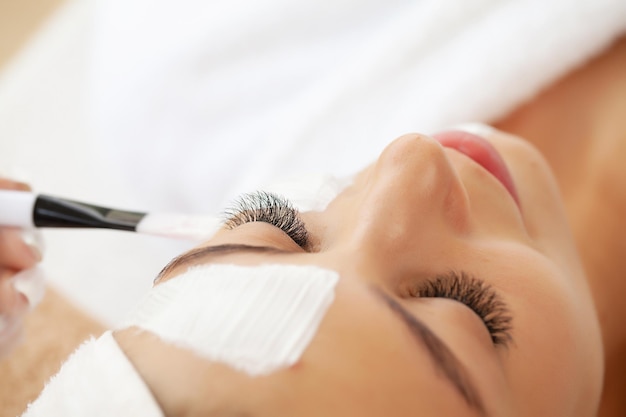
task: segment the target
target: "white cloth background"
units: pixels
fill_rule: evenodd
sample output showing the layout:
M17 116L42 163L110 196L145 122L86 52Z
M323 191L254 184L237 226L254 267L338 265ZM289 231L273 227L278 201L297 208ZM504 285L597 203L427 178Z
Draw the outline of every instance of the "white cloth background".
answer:
M0 168L30 180L41 191L131 209L216 213L231 197L282 176L311 172L351 173L373 159L392 138L410 131L429 132L465 121L489 121L508 112L561 76L601 51L626 29L626 3L622 0L535 1L467 0L340 0L336 2L267 0L202 1L74 0L67 5L0 79ZM48 251L44 266L52 282L96 315L113 324L123 316L167 259L186 245L112 232L47 231Z
M92 98L95 129L103 150L132 183L136 190L156 207L184 210L217 210L234 195L282 175L317 170L348 175L372 160L389 141L403 133L414 131L427 132L466 121L487 121L503 115L547 84L607 45L626 25L626 3L622 0L445 0L339 0L334 2L269 0L199 1L99 0L96 16Z

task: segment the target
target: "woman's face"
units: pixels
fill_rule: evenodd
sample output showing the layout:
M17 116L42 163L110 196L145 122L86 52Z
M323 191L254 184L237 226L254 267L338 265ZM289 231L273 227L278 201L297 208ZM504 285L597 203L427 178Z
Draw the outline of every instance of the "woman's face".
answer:
M475 139L460 132L438 135L438 140L420 135L406 135L392 142L373 165L364 170L323 212L305 212L300 215L309 235L303 249L284 231L265 222L249 222L221 232L201 247L221 247L205 253L198 247L191 258L182 257L159 281L174 279L190 265L207 263L316 265L339 272L341 278L335 289L335 298L315 336L296 365L262 377L250 377L221 364L201 359L188 351L170 346L148 334L122 330L115 336L168 415L206 415L263 417L300 416L536 416L592 416L598 403L603 369L599 329L587 284L572 243L555 183L545 161L527 143L497 132L487 138L503 158L516 187L513 191L502 172L498 175L490 159L470 150Z

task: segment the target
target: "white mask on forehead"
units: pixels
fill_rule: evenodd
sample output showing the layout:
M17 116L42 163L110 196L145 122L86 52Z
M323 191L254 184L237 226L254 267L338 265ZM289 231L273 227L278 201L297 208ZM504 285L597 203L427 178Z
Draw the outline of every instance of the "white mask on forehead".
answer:
M314 336L327 310L334 300L334 289L339 277L336 272L312 266L280 265L263 265L254 267L214 264L193 267L183 274L154 287L125 325L138 327L152 332L167 342L186 348L207 359L223 363L253 376L267 374L296 363Z

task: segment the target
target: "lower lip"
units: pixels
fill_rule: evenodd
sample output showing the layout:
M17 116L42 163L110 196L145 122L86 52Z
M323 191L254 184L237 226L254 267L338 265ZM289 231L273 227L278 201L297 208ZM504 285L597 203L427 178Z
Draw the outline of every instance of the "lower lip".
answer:
M449 131L432 135L436 140L440 142L442 146L453 149L465 155L481 166L496 178L505 188L519 206L519 198L510 173L503 159L496 149L488 141L483 138L467 132L459 131Z

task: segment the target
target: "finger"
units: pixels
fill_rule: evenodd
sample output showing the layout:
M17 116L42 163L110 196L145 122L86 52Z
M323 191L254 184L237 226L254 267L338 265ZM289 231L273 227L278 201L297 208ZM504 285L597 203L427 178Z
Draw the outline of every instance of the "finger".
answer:
M22 182L16 181L6 178L4 178L0 177L0 189L12 190L19 191L30 191L31 187L27 184Z
M41 237L37 231L8 228L0 229L0 266L17 270L29 268L33 266L42 259L42 254L43 246Z

